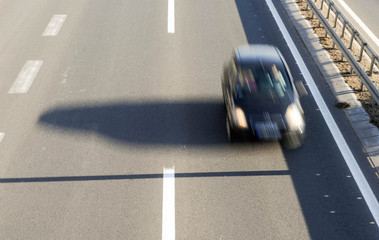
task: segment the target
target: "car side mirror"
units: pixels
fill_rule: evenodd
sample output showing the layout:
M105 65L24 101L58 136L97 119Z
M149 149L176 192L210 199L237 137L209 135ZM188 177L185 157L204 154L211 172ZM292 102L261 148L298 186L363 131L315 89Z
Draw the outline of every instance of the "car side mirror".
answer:
M295 86L300 97L307 96L308 94L308 93L302 81L296 81L295 84Z

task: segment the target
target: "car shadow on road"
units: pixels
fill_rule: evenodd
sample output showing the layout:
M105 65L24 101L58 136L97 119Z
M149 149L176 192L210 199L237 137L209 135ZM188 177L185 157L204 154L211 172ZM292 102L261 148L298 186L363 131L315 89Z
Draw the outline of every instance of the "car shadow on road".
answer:
M228 142L225 127L225 114L222 100L206 100L202 101L182 101L121 102L98 105L74 106L68 106L56 107L42 114L39 119L39 123L45 126L54 127L70 131L93 132L115 140L135 144L200 145L224 144Z
M94 104L67 106L57 106L43 113L39 119L39 124L44 127L55 130L68 132L96 134L124 144L158 146L165 145L174 146L178 145L203 146L228 146L228 142L225 127L225 112L222 100L186 100L184 101L162 101L120 102L104 104ZM319 131L324 137L323 141L319 141L316 135L308 135L305 142L301 149L291 150L283 148L283 152L288 165L288 170L276 171L234 171L200 173L180 173L174 177L186 178L209 177L262 176L272 176L291 175L311 239L337 239L341 236L348 240L350 235L355 237L350 239L364 239L376 230L366 223L365 218L369 213L362 214L357 206L357 200L351 197L351 192L358 192L357 187L352 188L350 183L346 181L347 167L341 168L343 162L338 152L332 150L335 146L326 127L319 128L315 125L310 125L308 129L312 132ZM73 181L86 181L109 180L162 178L164 174L158 173L156 174L80 176L43 177L27 178L6 178L0 179L0 183L58 182ZM350 231L348 226L354 226L364 230L365 234L354 232L354 228ZM308 119L307 122L323 122L322 116L318 115L314 120ZM340 217L335 218L331 211L336 211ZM337 161L330 161L330 159L341 159ZM325 197L330 194L333 198ZM324 144L328 141L332 144ZM317 157L313 156L317 153Z

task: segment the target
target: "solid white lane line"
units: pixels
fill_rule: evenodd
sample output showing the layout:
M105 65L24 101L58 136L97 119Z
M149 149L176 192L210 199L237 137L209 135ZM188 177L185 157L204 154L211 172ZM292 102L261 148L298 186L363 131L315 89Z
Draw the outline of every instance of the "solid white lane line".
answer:
M163 190L162 213L162 240L175 240L175 172L174 168L164 168L163 181Z
M68 15L54 15L51 19L44 32L43 32L42 36L57 36L67 16Z
M376 36L366 25L354 12L343 0L337 0L346 10L354 19L368 35L375 43L378 47L379 45L379 40Z
M174 0L168 0L168 33L175 33L175 13Z
M15 81L12 86L8 92L9 93L26 93L29 89L31 85L39 70L43 63L43 61L39 60L35 60L37 61L27 61L18 75Z
M1 143L5 135L5 133L0 132L0 143Z
M315 83L300 54L288 31L278 13L271 0L266 0L267 3L286 42L295 59L312 94L332 135L334 138L345 161L349 168L365 200L377 224L379 223L379 204L374 194L362 172L344 138L332 116Z

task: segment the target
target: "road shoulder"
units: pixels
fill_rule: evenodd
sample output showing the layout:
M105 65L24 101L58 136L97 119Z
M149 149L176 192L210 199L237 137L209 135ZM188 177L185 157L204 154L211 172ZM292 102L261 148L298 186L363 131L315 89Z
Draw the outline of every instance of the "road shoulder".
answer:
M344 109L345 113L354 130L361 142L363 150L367 154L369 162L373 168L375 168L377 177L379 177L379 131L377 127L370 123L370 118L361 104L357 99L353 91L345 82L344 78L340 75L339 71L329 56L329 55L319 42L319 37L314 32L308 21L302 16L296 3L292 0L281 0L282 3L295 28L309 52L310 52L317 66L333 93L338 103L339 102L346 102L350 104L350 108Z

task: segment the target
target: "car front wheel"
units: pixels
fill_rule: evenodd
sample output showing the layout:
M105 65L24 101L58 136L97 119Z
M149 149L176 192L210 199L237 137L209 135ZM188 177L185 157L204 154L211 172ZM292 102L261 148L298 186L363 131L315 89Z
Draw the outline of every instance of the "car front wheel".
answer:
M228 116L226 114L226 127L228 138L230 142L237 142L238 138L236 133L231 126Z

